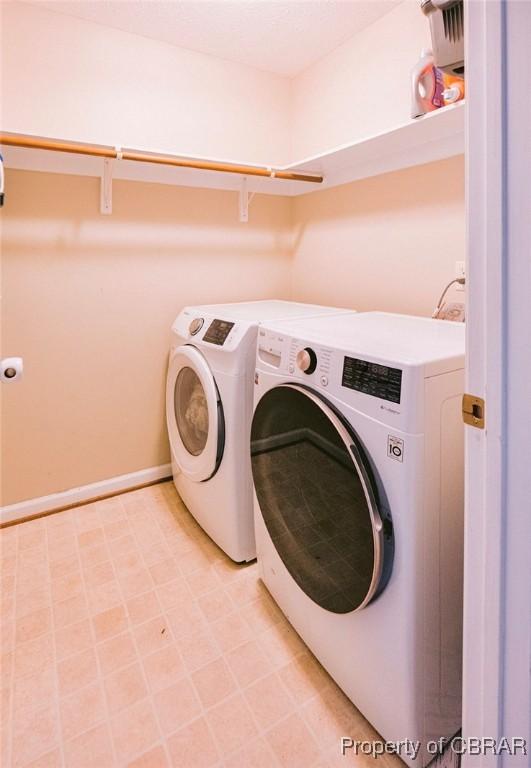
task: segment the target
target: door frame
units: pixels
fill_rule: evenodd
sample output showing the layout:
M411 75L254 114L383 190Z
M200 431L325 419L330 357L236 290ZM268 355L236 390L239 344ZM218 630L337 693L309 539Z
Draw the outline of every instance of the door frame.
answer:
M529 724L530 688L529 680L531 595L528 560L528 543L531 539L531 470L529 384L531 377L531 260L529 240L531 186L529 170L531 154L531 100L527 97L531 90L531 3L514 0L472 0L466 3L467 99L466 159L467 193L467 275L468 281L466 391L486 400L485 430L466 426L466 472L463 709L463 735L499 738L527 737ZM463 768L488 768L527 765L526 755L491 754L463 756Z

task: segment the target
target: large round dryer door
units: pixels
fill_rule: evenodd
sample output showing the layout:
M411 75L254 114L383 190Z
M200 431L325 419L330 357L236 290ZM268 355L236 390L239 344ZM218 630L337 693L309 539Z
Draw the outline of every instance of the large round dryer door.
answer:
M261 513L273 544L290 574L302 590L316 603L327 610L341 614L361 609L382 589L390 569L392 535L390 521L385 526L380 513L377 488L369 462L353 430L331 406L305 387L286 384L270 389L257 404L252 425L252 474Z
M203 355L192 345L183 345L177 349L170 359L167 381L166 396L167 425L172 453L181 470L191 479L197 481L207 480L215 474L222 457L224 438L224 423L222 406L215 380Z

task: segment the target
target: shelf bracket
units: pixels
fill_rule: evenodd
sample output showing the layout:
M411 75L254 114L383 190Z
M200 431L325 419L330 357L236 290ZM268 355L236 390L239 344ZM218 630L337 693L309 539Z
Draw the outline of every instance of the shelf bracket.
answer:
M248 210L249 206L250 198L247 188L247 177L243 177L241 184L239 195L239 222L248 222Z
M103 170L100 185L100 210L101 214L112 214L112 184L113 160L106 157L103 161Z

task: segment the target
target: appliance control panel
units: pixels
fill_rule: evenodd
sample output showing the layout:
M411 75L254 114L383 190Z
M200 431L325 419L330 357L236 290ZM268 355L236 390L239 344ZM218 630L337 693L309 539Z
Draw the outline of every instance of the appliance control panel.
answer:
M227 317L200 311L193 307L186 308L181 312L172 325L172 332L178 340L179 344L190 343L198 347L204 347L216 352L223 353L223 357L239 348L244 344L252 344L253 338L253 323L243 319Z
M209 343L221 346L224 344L230 332L234 326L234 322L231 322L219 319L213 319L203 336L203 341Z
M294 336L278 330L260 326L258 335L257 366L258 373L270 371L280 375L283 379L306 385L338 398L353 407L362 407L365 412L375 418L392 419L395 425L401 420L405 423L410 416L409 404L419 400L418 388L423 386L424 376L412 374L407 363L403 366L389 365L384 358L357 356L353 350L326 347L320 339Z
M400 404L401 394L402 370L356 358L345 356L343 361L342 386L397 404Z

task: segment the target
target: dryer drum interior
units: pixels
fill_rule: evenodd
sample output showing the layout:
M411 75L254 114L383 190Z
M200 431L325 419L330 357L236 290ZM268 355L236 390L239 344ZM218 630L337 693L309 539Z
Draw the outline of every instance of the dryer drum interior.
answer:
M353 429L332 406L315 393L302 386L286 384L270 389L259 402L254 414L251 434L253 479L262 516L275 548L294 580L313 601L327 610L342 614L363 608L383 590L390 574L394 547L391 519L380 502L378 488L372 468Z

